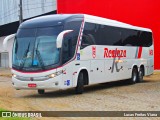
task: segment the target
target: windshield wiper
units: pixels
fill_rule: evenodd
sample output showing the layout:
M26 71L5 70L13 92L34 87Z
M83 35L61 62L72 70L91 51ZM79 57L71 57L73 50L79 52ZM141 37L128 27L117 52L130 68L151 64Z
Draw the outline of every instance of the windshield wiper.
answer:
M39 45L39 41L40 42L39 40L36 48L36 54L38 58L40 63L43 70L45 69L44 63L40 53L38 49Z
M38 58L40 63L43 70L45 69L44 63L40 53L38 49L36 49L36 54Z
M29 51L30 42L29 41L28 47L25 51L21 61L20 68L21 70L23 68L26 60L25 56L26 58L27 54Z

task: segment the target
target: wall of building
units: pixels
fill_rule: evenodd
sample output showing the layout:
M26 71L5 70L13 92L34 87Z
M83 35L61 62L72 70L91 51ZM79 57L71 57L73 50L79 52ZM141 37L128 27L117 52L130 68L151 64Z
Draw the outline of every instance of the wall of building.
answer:
M23 4L23 18L26 19L43 14L53 11L54 11L58 8L56 8L57 4L56 0L22 0ZM0 0L0 25L2 25L17 21L19 20L19 1L21 0Z
M0 61L0 67L10 67L11 69L12 65L12 50L14 39L11 39L8 43L6 52L3 48L3 39L4 41L5 37L0 37L0 56L1 54Z
M116 20L134 25L138 26L145 27L152 29L154 37L155 51L154 50L155 58L155 69L160 69L160 62L159 64L160 58L160 17L159 13L160 9L160 0L57 0L57 12L60 13L82 13L94 15L107 18Z
M6 36L16 33L17 30L19 25L19 4L20 0L0 0L0 67L12 67L12 53L13 39L8 42L8 46L6 51L4 51L3 46L3 41L5 37ZM40 16L54 14L56 14L57 6L57 1L55 0L22 0L23 4L22 3L23 13L23 18L24 22L25 20Z
M0 25L0 37L9 35L17 32L17 30L19 26L19 21L15 21L17 22L8 23L10 24ZM56 11L52 11L52 12L47 13L36 16L35 16L32 18L36 17L48 15L51 15L56 14ZM23 21L29 20L27 19L23 19ZM31 19L30 17L29 19Z

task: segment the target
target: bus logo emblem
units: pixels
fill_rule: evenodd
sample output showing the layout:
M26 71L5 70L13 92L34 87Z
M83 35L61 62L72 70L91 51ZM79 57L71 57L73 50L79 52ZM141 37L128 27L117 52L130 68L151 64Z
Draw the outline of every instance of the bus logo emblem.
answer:
M116 48L115 50L109 50L108 48L104 48L104 58L117 58L115 57L122 58L126 58L126 50L120 50Z
M33 81L33 77L31 77L30 80Z
M92 57L95 58L96 58L96 47L94 46L92 46Z

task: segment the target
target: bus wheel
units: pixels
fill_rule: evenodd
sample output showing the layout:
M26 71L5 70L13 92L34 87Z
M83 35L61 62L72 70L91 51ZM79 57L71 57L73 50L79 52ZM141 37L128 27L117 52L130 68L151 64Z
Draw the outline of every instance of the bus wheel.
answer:
M137 82L138 78L138 71L136 67L135 66L132 70L132 76L130 80L131 85L132 84L135 84Z
M144 71L142 67L141 67L138 74L138 81L136 82L143 82Z
M38 90L39 95L40 94L44 94L46 92L43 90Z
M81 71L78 77L78 80L76 88L76 94L82 94L84 90L84 82L83 77L84 79L84 75Z

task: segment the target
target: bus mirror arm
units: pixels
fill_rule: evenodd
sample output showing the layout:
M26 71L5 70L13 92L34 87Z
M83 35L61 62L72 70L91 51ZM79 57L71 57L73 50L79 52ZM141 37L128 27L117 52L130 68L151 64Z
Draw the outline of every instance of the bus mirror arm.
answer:
M3 47L6 52L7 50L8 41L12 39L13 38L15 38L15 34L12 34L8 36L3 40Z
M62 42L65 35L71 32L73 32L73 30L64 30L66 31L62 31L57 37L57 48L61 48L62 46Z

